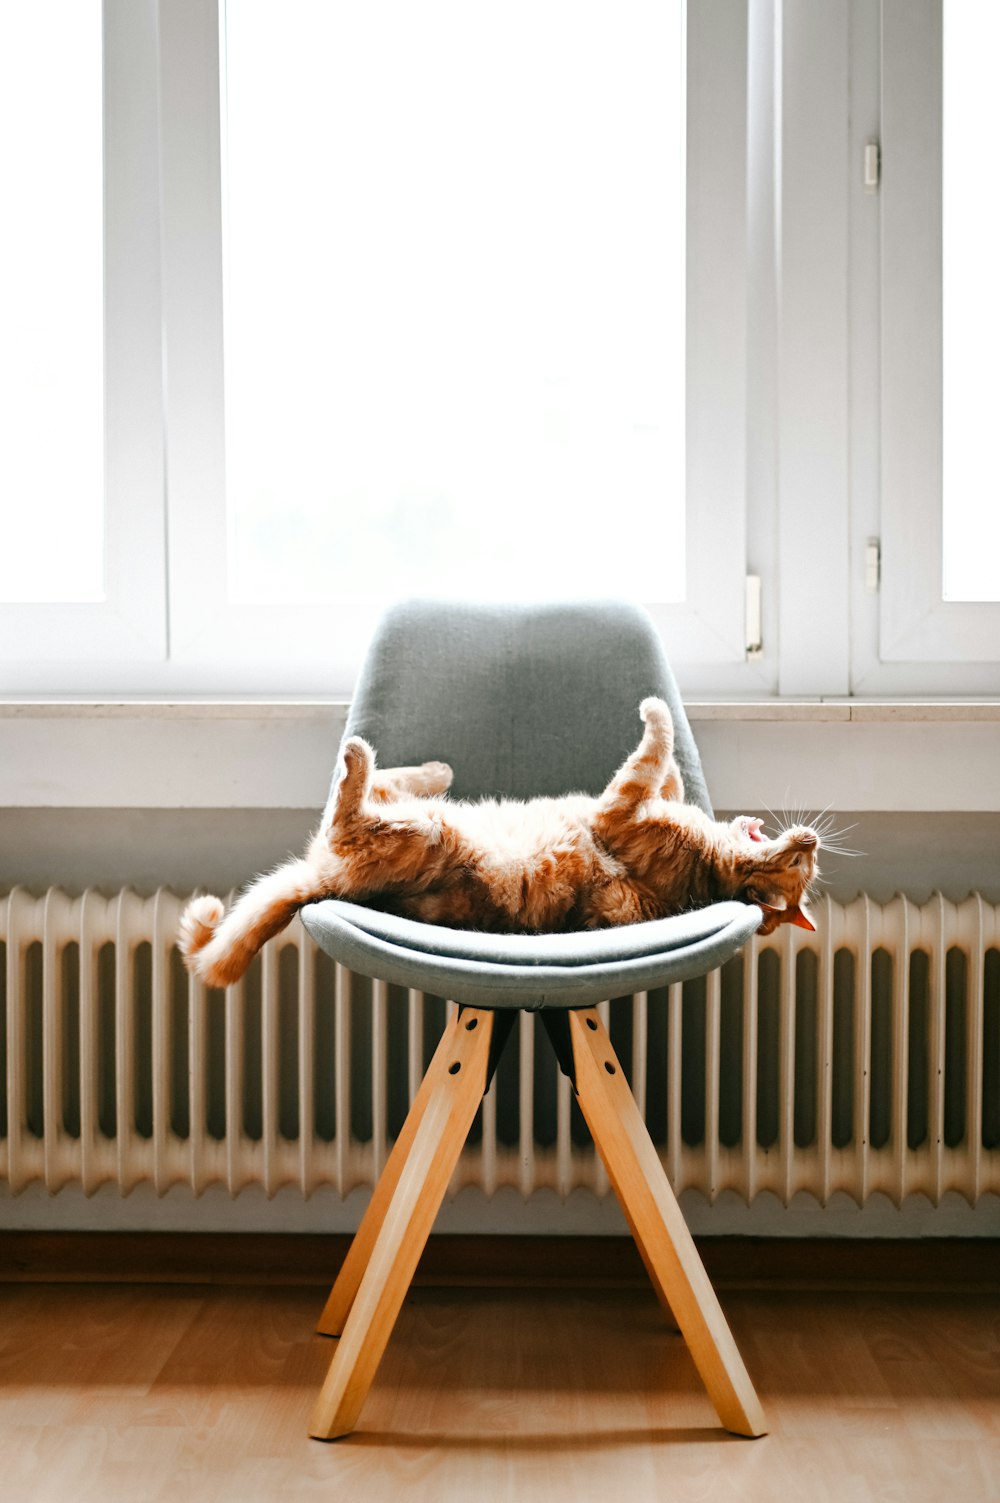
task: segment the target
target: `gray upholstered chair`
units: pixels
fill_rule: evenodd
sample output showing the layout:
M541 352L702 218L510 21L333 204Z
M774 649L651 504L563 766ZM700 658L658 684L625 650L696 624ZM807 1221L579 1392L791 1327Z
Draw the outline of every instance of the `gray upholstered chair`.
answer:
M318 1330L341 1338L313 1417L312 1434L332 1439L353 1429L474 1117L519 1009L537 1010L574 1090L662 1305L675 1317L724 1426L740 1435L760 1435L765 1427L760 1405L595 1005L604 999L701 975L735 954L762 921L759 909L731 901L673 918L602 931L548 936L484 934L419 923L332 898L303 908L301 918L322 949L357 972L446 997L459 1004L428 1069L322 1314ZM411 602L387 614L368 653L345 732L366 737L384 767L444 759L454 767L454 796L523 796L600 791L637 742L639 701L653 693L669 702L675 723L676 753L689 799L711 813L698 755L669 665L647 615L622 603L496 608Z

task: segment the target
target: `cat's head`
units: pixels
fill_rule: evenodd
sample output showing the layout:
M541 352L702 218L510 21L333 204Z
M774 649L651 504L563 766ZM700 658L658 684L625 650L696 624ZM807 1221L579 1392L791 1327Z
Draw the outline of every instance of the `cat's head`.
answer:
M817 858L821 839L812 827L796 825L785 830L772 840L764 834L762 820L748 816L738 816L728 827L732 850L733 897L758 906L765 916L759 932L765 936L782 924L788 923L810 930L816 927L808 907L807 896L810 885L818 873Z

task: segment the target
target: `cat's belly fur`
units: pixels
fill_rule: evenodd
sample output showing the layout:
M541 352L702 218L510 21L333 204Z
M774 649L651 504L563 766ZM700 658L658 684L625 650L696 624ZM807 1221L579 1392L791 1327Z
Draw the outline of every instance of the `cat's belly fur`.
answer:
M535 800L528 804L486 802L450 806L441 822L443 844L451 849L447 870L394 893L391 906L403 914L426 922L496 931L550 932L620 921L618 907L624 899L631 919L645 916L618 862L595 842L588 824L594 801L582 795L577 799ZM614 914L607 911L609 893L616 905ZM466 852L456 862L454 846Z

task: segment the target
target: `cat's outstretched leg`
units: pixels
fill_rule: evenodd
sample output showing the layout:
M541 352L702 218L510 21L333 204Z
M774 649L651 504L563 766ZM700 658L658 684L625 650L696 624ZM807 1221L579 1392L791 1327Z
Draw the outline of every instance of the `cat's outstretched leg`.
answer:
M264 943L287 926L298 909L307 901L328 894L319 881L315 867L306 860L293 860L254 882L239 898L228 915L224 916L224 905L218 898L208 895L194 898L187 906L180 921L178 944L187 968L211 986L222 987L232 984L241 978Z
M374 773L374 754L371 747L361 737L350 737L344 745L343 752L344 773L337 786L331 808L329 825L332 831L343 825L347 825L358 817L368 798Z
M289 862L254 882L239 898L227 916L219 899L207 895L192 900L182 916L178 943L188 969L215 987L237 982L265 942L282 930L304 903L327 896L364 896L420 869L429 848L442 846L434 822L393 821L392 805L398 798L424 796L445 790L451 781L451 769L441 762L375 773L373 751L361 738L350 738L343 749L344 771L305 858Z
M345 896L424 891L442 878L443 874L474 858L462 836L447 817L446 805L431 798L415 797L380 803L370 796L374 775L374 752L360 737L346 740L343 750L344 772L336 791L328 827L321 829L312 848L316 854L318 843L324 841L332 859L340 863L340 876Z
M671 756L666 777L659 791L659 796L663 801L681 803L685 802L685 789L681 773L675 758Z
M598 800L598 818L604 821L633 816L639 805L659 796L673 766L673 725L669 710L664 701L652 697L642 701L640 715L645 725L645 732L639 745L618 771Z
M360 737L351 737L344 744L341 754L343 769L341 776L335 780L313 843L328 847L344 827L356 819L370 792L373 780L375 759L373 749Z
M320 832L327 840L336 825L345 819L355 818L364 803L388 804L407 797L432 797L445 793L451 785L454 773L447 763L432 761L418 766L376 770L374 751L361 737L350 737L343 747L344 774L335 784L321 820Z
M453 779L453 769L445 762L429 761L418 766L387 769L376 769L372 778L369 796L373 802L387 803L406 797L433 797L445 794L450 787Z

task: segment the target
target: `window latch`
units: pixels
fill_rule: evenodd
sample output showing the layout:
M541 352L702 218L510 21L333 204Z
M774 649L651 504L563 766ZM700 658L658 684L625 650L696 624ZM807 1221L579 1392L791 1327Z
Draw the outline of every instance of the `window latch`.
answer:
M880 586L881 554L880 540L876 538L869 538L866 545L865 554L865 587L867 593L874 594L878 592Z
M865 191L871 193L876 192L880 184L880 174L881 162L880 143L876 140L870 140L864 146L864 165L863 178Z
M761 576L748 573L746 577L745 608L745 637L747 658L751 660L761 658L762 648Z

